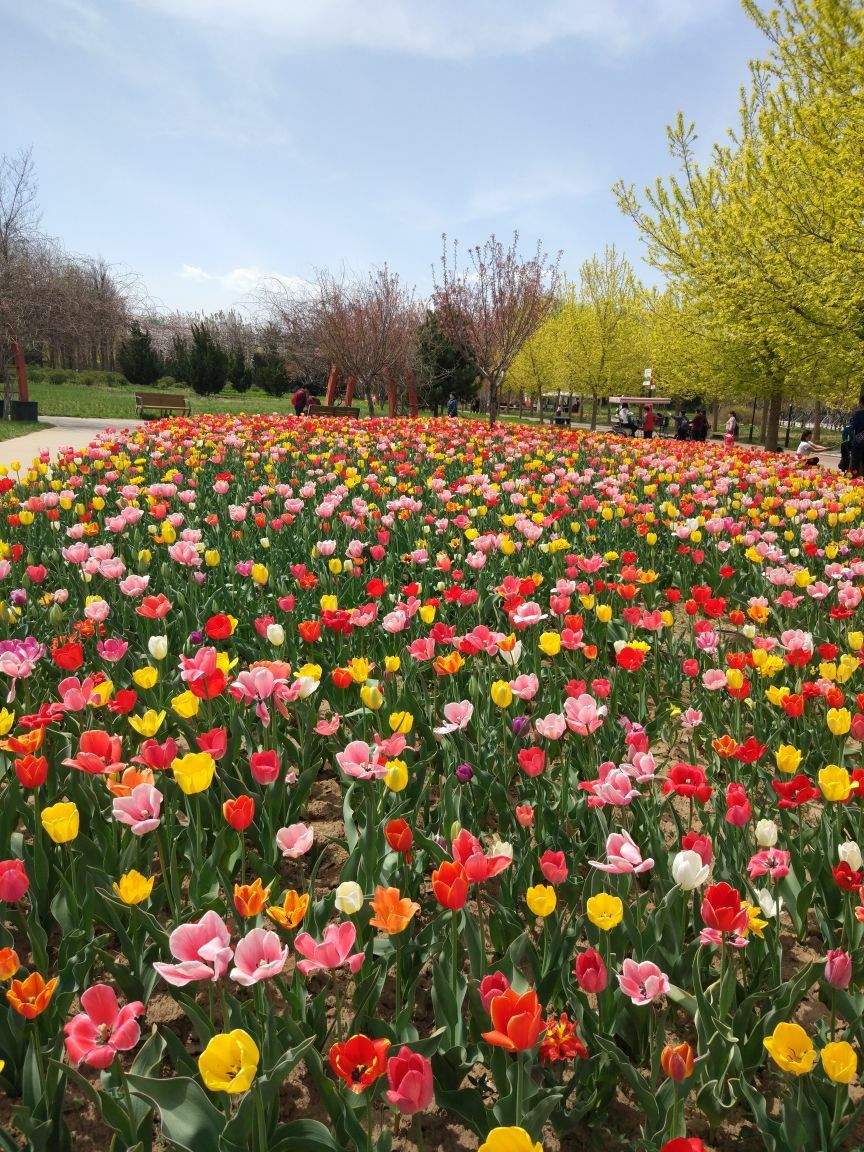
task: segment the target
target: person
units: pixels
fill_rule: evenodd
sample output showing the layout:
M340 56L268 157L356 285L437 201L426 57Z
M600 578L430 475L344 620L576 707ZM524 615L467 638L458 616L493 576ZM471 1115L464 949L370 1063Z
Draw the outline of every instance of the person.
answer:
M645 411L642 427L643 434L643 438L648 439L652 439L655 427L655 419L652 405L647 405Z
M632 435L635 423L630 409L626 402L622 400L616 413L616 420L623 428L627 434Z
M801 459L805 466L814 466L819 464L819 457L813 453L828 450L824 447L811 440L812 433L810 429L805 429L801 435L801 440L796 450L796 455Z
M458 412L458 404L454 393L450 392L447 402L446 409L448 417L456 417Z
M734 446L735 440L738 433L738 422L736 413L732 410L725 425L725 429L724 444L728 447Z
M708 425L706 414L704 408L698 408L691 424L691 436L694 441L704 441L707 439Z
M300 387L294 394L292 398L292 403L297 417L302 416L308 404L308 393L305 387Z
M849 423L851 433L850 452L850 472L853 476L860 477L864 474L864 391L858 399L858 406L852 414Z
M839 466L839 470L844 473L850 471L852 434L851 421L851 417L845 424L841 432L840 459Z
M471 411L476 414L480 412L480 400L478 396L475 396L471 404Z
M684 409L676 419L676 430L675 439L681 441L688 440L690 436L690 422Z

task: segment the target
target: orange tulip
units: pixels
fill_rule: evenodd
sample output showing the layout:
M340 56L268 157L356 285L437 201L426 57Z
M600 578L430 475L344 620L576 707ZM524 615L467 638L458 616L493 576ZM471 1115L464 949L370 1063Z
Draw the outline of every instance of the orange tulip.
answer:
M661 1066L665 1074L673 1080L680 1081L692 1075L694 1068L694 1052L690 1045L685 1042L675 1046L665 1045L661 1055Z
M20 968L20 961L16 952L12 948L5 947L0 950L0 981L11 980L16 974Z
M154 772L150 768L139 769L132 767L127 767L120 773L105 778L106 788L116 797L127 797L131 795L133 789L140 784L154 785Z
M44 735L44 728L38 727L18 737L10 737L6 740L0 742L0 746L3 750L23 756L37 752L43 743Z
M432 873L432 887L435 898L442 907L457 911L462 908L467 900L468 882L464 867L460 862L446 861Z
M463 665L465 661L461 655L456 650L446 655L437 657L433 663L434 670L439 675L449 675L458 671Z
M376 916L370 919L371 925L393 935L400 933L407 927L413 917L420 909L420 905L407 898L402 898L398 889L377 886L371 904Z
M264 908L269 897L270 888L264 889L261 877L254 879L253 884L235 885L234 890L234 906L241 917L246 918L257 916Z
M723 758L729 758L733 756L738 745L735 739L728 734L712 740L712 747L718 755Z
M490 1007L490 1014L494 1030L483 1034L483 1039L493 1046L501 1047L509 1051L524 1051L533 1047L545 1029L542 1013L542 1009L536 994L533 990L520 994L511 988L492 999Z
M40 973L34 972L23 981L13 980L6 994L8 1002L19 1014L29 1020L33 1020L38 1016L48 1007L58 982L58 978L53 978L46 983Z
M308 894L300 894L294 890L290 890L285 893L282 905L278 905L267 909L267 916L284 929L288 930L296 928L302 921L308 908L310 898Z

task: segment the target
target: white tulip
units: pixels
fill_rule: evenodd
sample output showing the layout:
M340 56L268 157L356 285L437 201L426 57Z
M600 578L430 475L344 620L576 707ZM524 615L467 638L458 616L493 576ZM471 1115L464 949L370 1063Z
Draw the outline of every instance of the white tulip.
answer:
M159 661L163 660L167 657L168 651L168 644L167 637L163 636L151 636L148 641L148 651L153 659Z
M783 902L781 898L775 900L771 893L768 889L763 889L758 892L758 902L763 915L770 919L778 916L782 908Z
M776 824L772 820L762 819L757 822L755 831L757 844L762 848L770 848L776 845L778 838L778 829Z
M272 644L277 647L281 646L285 640L285 636L284 627L280 624L275 623L268 625L266 632L267 640Z
M705 883L710 876L710 866L704 865L698 853L690 850L685 850L676 854L672 862L672 876L676 885L685 891L692 891Z
M362 888L355 882L350 881L339 884L335 893L335 903L338 910L347 915L353 915L361 909L364 902Z
M854 841L847 841L840 844L838 848L838 855L840 860L846 862L853 871L860 871L862 867L862 854L858 844Z

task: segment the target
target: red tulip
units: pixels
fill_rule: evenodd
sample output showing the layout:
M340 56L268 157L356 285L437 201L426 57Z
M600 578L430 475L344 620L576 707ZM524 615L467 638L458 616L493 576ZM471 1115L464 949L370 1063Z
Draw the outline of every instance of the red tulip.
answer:
M533 1047L546 1028L542 1016L542 1008L535 992L530 990L520 995L512 989L508 990L492 1000L490 1007L490 1014L494 1030L482 1034L487 1043L511 1051L524 1051Z
M223 816L230 827L237 831L242 831L250 825L254 817L255 809L255 803L253 798L247 795L241 794L235 799L226 800L223 804Z
M386 1095L388 1102L404 1115L412 1115L427 1108L434 1101L434 1089L432 1067L430 1061L419 1053L403 1046L399 1053L387 1060L386 1071L389 1087Z
M0 862L0 901L8 903L14 903L21 899L28 889L30 882L22 862L17 859L11 859Z

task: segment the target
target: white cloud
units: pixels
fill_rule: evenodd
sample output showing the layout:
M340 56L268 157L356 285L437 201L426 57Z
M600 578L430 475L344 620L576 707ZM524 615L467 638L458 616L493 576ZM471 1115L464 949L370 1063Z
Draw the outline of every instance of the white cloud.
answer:
M250 303L259 291L278 284L292 294L303 297L316 291L314 284L304 278L262 269L256 266L238 267L223 273L212 273L198 266L183 263L176 275L180 279L196 285L195 293L202 306L227 306Z
M140 6L202 25L208 29L229 30L233 35L246 33L284 51L298 52L318 48L353 47L435 58L468 59L477 57L520 55L566 39L585 40L615 54L629 53L651 41L676 35L693 24L702 22L717 12L725 0L451 0L245 0L133 0Z

